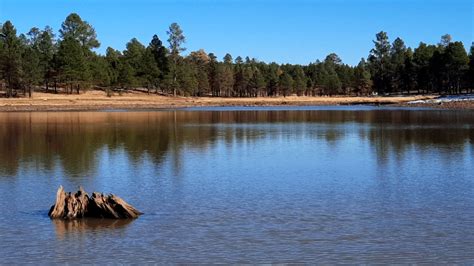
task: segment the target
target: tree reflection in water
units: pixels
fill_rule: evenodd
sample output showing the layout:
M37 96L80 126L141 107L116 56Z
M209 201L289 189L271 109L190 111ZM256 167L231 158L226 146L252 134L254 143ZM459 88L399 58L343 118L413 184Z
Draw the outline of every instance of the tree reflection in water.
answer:
M2 175L15 176L21 165L30 163L46 170L53 170L59 166L70 176L89 175L96 170L99 154L104 149L113 152L123 149L132 163L138 163L144 156L148 156L154 164L159 165L168 157L172 161L176 171L179 171L182 150L188 147L199 150L205 150L219 141L229 144L250 143L265 139L278 138L283 135L295 138L311 138L336 144L356 130L359 141L368 140L378 159L382 163L392 154L401 158L407 150L416 145L421 151L434 145L462 151L472 143L474 138L474 117L471 112L461 111L359 110L288 110L270 111L265 109L246 111L169 111L147 112L60 112L38 113L0 113L0 168Z

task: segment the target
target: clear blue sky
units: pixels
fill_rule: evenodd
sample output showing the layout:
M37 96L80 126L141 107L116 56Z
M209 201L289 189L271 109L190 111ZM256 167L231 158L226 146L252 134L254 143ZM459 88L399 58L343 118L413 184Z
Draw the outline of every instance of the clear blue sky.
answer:
M473 40L474 19L473 10L474 0L362 0L358 1L326 0L170 0L153 1L149 0L28 0L0 0L0 21L11 20L21 34L26 32L33 26L43 27L48 24L56 31L69 13L75 12L95 27L101 46L98 50L102 54L109 45L123 51L126 42L136 36L142 43L148 44L153 34L158 34L162 40L166 40L166 29L174 21L180 24L187 39L187 52L203 48L208 52L214 52L220 59L228 52L235 56L250 56L266 62L293 63L306 64L325 57L328 53L335 52L347 63L356 64L361 57L366 57L373 44L374 35L381 30L387 31L391 41L400 36L409 46L417 46L419 42L437 43L443 34L450 33L454 40L462 41L467 49Z

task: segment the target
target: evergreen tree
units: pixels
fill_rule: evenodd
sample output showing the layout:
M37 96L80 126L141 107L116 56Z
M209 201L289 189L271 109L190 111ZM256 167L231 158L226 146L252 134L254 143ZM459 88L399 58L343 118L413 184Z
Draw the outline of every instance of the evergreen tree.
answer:
M2 26L0 34L0 41L2 49L1 48L0 61L1 73L6 82L7 88L7 97L10 97L14 95L17 89L19 89L21 85L22 67L21 56L22 58L22 50L20 38L16 34L16 29L10 21L6 21Z
M80 16L76 13L72 13L67 16L64 22L63 22L59 31L61 39L71 39L79 42L81 46L87 49L97 48L101 45L97 39L95 29L87 22L82 20Z
M121 56L120 52L110 47L109 46L106 50L106 52L105 59L107 63L107 74L109 78L109 80L110 86L116 86L118 85L119 65L119 61Z
M150 93L151 89L155 89L155 93L156 92L158 87L161 83L161 78L160 80L161 73L157 63L156 62L153 54L151 49L146 48L143 55L142 59L143 81L143 86L147 87L147 92Z
M28 96L31 97L33 90L33 86L39 83L42 75L40 65L40 56L39 52L36 47L37 39L37 34L32 32L36 31L35 28L29 33L30 38L26 42L22 44L21 49L21 81L22 81L21 85L25 96L28 91ZM39 29L38 32L39 35Z
M342 65L342 61L338 55L334 53L330 53L332 54L327 55L325 59L325 63L335 65L333 66L337 66Z
M335 68L338 78L341 83L341 89L340 93L347 94L351 93L350 92L352 88L353 90L353 81L354 77L353 68L347 65L341 64L343 65L336 66L336 68Z
M448 46L452 41L452 36L450 34L446 34L442 36L441 35L441 40L438 45L443 48L449 47Z
M110 78L108 70L108 64L105 58L95 53L93 53L88 60L88 66L90 73L90 81L93 85L98 86L110 86Z
M275 63L271 63L266 70L265 78L267 82L266 87L267 93L266 91L266 96L276 96L278 95L279 75L279 66Z
M201 96L207 94L211 91L210 80L209 74L210 70L211 57L202 49L191 52L189 56L187 57L188 63L193 65L195 72L197 84L197 91L194 96Z
M138 86L145 86L147 83L147 79L145 75L146 70L144 64L143 64L145 56L146 50L145 46L139 42L136 38L132 38L126 45L126 50L123 51L124 60L128 66L130 66L132 73L132 79L130 85L135 87Z
M408 48L405 53L405 56L404 67L401 74L402 82L402 86L408 93L409 94L415 88L417 84L416 79L416 71L413 57L413 53L411 49L412 48Z
M250 80L252 77L253 73L251 67L246 65L241 64L237 64L234 69L235 74L234 79L234 92L235 92L237 96L241 97L248 96L248 88Z
M201 96L208 95L211 89L211 87L209 81L209 77L207 71L207 70L203 65L199 65L197 68L196 77L198 90L196 95L194 96Z
M59 31L61 40L59 44L57 60L59 76L69 84L69 91L71 94L75 86L75 88L77 93L79 93L81 87L86 87L91 78L92 67L95 67L89 63L94 61L94 54L91 49L100 47L95 30L88 22L82 20L82 19L77 13L72 13L67 16Z
M265 88L266 84L264 77L259 68L254 68L253 71L252 76L249 82L248 86L248 90L251 97L256 97L263 94L262 92Z
M232 65L228 64L221 64L218 66L217 81L217 88L219 92L218 94L221 96L229 97L233 95L234 76L233 71Z
M293 78L294 82L293 84L294 88L294 92L299 96L301 96L305 93L307 85L307 82L305 74L301 66L297 65L299 66L295 66Z
M241 56L237 56L235 60L235 64L240 65L238 64L243 64L243 60Z
M428 45L422 42L418 46L414 51L413 58L413 65L415 73L415 77L417 85L418 90L427 92L432 89L434 85L432 79L431 71L431 67L430 63L434 53L437 48L433 45Z
M445 56L446 68L448 80L447 79L448 91L450 93L461 93L461 82L466 72L469 68L469 58L467 53L462 42L457 41L449 43L445 50Z
M447 66L446 57L444 53L444 48L441 46L436 47L430 60L429 67L430 65L429 71L430 79L432 83L433 87L433 92L442 93L446 87L446 82L448 79L447 70Z
M290 95L292 91L293 84L293 80L291 76L287 73L283 73L279 78L279 89L280 91L283 95L285 97Z
M325 86L330 96L337 94L339 94L340 90L342 85L336 72L332 69L331 68L328 72L328 75L325 82Z
M55 36L51 27L46 26L44 30L40 31L33 45L33 49L39 54L39 71L44 83L47 92L49 88L49 83L51 79L55 76L53 60L56 49L54 42L54 38Z
M391 91L391 71L390 54L391 46L389 42L388 36L386 32L380 31L376 36L376 40L372 42L374 42L375 47L371 51L368 59L373 79L374 85L378 93L385 93Z
M127 89L131 87L132 87L135 82L134 71L133 67L129 64L125 58L126 57L121 57L119 61L118 73L117 78L117 83L121 89Z
M223 58L223 62L226 64L232 64L232 57L228 52Z
M398 93L403 93L404 83L404 79L403 74L405 70L405 65L407 49L402 39L396 38L392 45L390 55L391 53L391 64L392 68L391 69L392 73L390 75L394 90L400 92Z
M370 73L367 68L367 64L364 58L363 57L355 69L355 75L354 73L356 91L357 95L369 95L371 92L372 82L371 78Z
M184 96L197 96L198 94L198 88L199 84L197 79L196 78L196 71L195 67L191 64L179 63L181 64L178 64L177 74L178 80L178 87Z
M467 73L467 77L466 80L470 89L471 94L474 88L474 41L471 45L469 56L469 69Z
M326 93L330 95L330 96L341 93L340 92L341 87L342 89L342 84L337 74L336 69L340 66L341 62L340 58L335 54L331 54L326 57L326 58L324 62L324 70L325 70L322 74L323 79L322 82L323 85L326 90Z
M154 35L148 47L152 54L156 63L159 73L157 88L163 85L161 84L164 80L169 71L169 66L167 54L168 54L166 47L164 47L162 42L158 37L157 35Z
M329 94L329 92L327 88L328 78L329 80L329 74L326 68L327 68L325 63L318 63L317 65L316 74L317 72L316 78L314 82L318 92L320 96Z
M183 45L186 41L185 37L181 28L177 23L172 23L169 28L167 32L168 36L169 36L168 40L172 64L170 64L169 69L171 77L171 85L173 93L173 96L176 96L176 90L178 86L177 81L178 61L181 53L187 49Z
M209 66L208 73L209 83L211 91L211 95L215 97L219 96L220 87L219 84L218 71L219 73L218 66L217 57L212 53L211 53L207 56L209 56Z
M70 37L68 37L60 41L57 56L58 60L59 74L60 79L66 82L68 85L67 92L72 93L75 89L78 94L81 87L89 78L89 74L88 63L84 54L84 48L83 50L79 41Z

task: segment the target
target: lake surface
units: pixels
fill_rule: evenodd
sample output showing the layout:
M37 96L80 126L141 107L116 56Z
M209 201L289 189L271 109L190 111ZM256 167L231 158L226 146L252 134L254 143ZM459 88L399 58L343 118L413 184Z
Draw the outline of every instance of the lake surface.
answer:
M340 263L474 263L474 113L469 111L358 107L211 108L145 112L100 112L0 113L0 263L132 263L154 262L169 263L213 262L234 263L289 263L293 262ZM60 184L70 191L81 185L90 193L94 191L115 193L146 214L133 221L91 220L67 222L50 220L47 214Z

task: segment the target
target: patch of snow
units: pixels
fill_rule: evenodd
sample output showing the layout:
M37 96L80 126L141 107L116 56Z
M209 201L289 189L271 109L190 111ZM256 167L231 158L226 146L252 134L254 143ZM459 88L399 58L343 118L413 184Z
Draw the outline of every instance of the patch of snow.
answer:
M412 104L429 103L442 103L449 102L468 101L474 101L474 96L473 94L469 94L467 95L454 95L440 96L436 98L432 99L424 100L417 100L408 102L408 104Z

